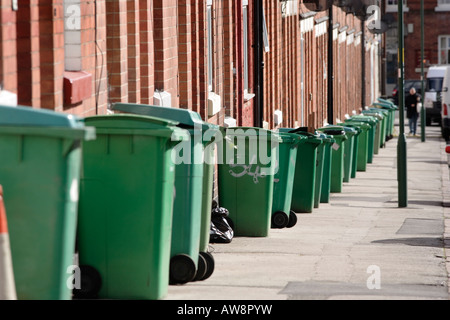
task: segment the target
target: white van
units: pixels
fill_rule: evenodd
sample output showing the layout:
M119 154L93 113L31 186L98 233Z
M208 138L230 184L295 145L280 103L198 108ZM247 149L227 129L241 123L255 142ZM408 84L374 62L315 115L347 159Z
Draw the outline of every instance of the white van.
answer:
M428 127L434 121L442 125L442 114L443 112L441 102L441 95L444 79L448 79L450 76L450 65L440 65L438 66L432 66L428 69L424 100L427 121L426 122Z
M434 121L441 124L442 115L441 100L441 93L444 79L450 77L450 65L440 65L438 66L431 66L428 71L427 75L426 84L426 88L425 92L424 101L426 113L426 124L429 125Z
M441 94L441 102L442 108L441 115L442 119L441 124L441 129L443 138L448 141L450 137L450 90L449 92L450 86L450 76L449 74L450 66L448 67L447 68L447 73L443 80Z

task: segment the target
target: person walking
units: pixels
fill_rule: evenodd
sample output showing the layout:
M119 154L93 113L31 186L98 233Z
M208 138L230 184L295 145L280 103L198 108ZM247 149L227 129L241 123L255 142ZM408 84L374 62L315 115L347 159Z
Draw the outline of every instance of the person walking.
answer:
M411 88L408 96L406 97L405 102L407 114L407 118L409 119L409 124L410 130L409 134L412 135L416 136L417 126L418 115L419 115L417 108L417 105L420 101L420 97L416 92L415 88Z

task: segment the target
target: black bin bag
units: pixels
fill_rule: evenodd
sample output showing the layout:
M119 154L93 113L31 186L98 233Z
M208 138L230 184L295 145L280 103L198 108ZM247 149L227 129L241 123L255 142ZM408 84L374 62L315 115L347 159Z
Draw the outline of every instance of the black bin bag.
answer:
M210 243L230 243L234 235L233 227L233 223L229 217L229 211L225 208L219 207L216 201L213 201L212 206L211 218L210 239Z

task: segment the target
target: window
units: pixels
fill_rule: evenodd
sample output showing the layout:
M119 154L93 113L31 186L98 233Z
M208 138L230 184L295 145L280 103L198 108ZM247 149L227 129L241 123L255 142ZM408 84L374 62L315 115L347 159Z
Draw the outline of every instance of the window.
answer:
M212 18L212 0L207 0L207 26L208 48L208 88L210 92L212 92L214 88L213 89L214 79L213 56L213 26L212 28L213 23Z
M450 64L450 35L445 35L447 36L439 36L439 64Z
M450 0L437 0L437 8L436 6L435 11L450 11Z
M387 0L386 5L386 12L397 12L398 10L398 0ZM409 10L409 8L407 6L407 0L403 0L403 6L404 12L408 12Z
M443 82L443 78L427 78L426 89L426 91L435 92L441 92L442 90Z

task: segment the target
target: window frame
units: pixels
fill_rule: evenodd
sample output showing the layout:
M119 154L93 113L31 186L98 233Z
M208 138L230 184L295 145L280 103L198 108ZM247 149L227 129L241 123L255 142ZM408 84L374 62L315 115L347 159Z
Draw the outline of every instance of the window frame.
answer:
M437 0L437 6L435 7L435 11L438 12L446 11L450 11L450 0ZM447 3L439 3L442 1L447 1Z
M398 0L387 0L386 5L386 12L397 12L398 10ZM404 12L409 12L409 9L407 5L407 0L403 0L403 6ZM393 4L389 4L388 2L390 1L394 1L397 3Z
M450 35L441 35L439 36L438 37L438 60L439 64L446 64L450 64ZM447 61L444 63L445 62L441 60L441 51L442 51L445 50L447 51ZM442 39L446 39L446 44L445 48L442 47Z

